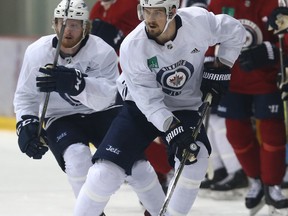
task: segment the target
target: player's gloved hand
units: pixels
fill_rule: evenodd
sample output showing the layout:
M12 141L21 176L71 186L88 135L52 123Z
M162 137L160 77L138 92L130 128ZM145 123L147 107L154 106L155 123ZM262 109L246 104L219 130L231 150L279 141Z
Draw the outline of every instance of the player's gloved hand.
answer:
M124 33L113 25L104 21L99 19L96 19L92 21L92 25L91 34L95 35L101 38L107 43L111 46L116 50L119 50L121 44L125 36L124 37Z
M185 150L189 151L192 154L188 161L186 161L186 164L191 164L191 162L196 162L197 160L197 156L199 152L200 148L196 143L196 142L192 136L193 130L193 129L186 127L183 125L181 123L178 119L174 118L174 119L169 128L165 133L165 138L168 144L173 147L177 147L177 151L176 156L179 160L182 160L183 152Z
M268 30L274 30L275 35L276 34L280 34L288 32L288 8L286 7L276 7L268 17L268 23L269 27Z
M75 68L69 68L62 66L57 66L54 68L50 66L52 65L47 65L44 67L42 67L38 70L42 73L47 75L49 76L37 76L36 79L36 86L39 87L40 92L50 92L55 91L59 93L66 93L72 96L76 96L80 94L83 90L85 87L85 81L84 77L87 77L87 75L82 73L81 71Z
M18 122L16 126L17 130L18 140L18 144L20 148L21 151L30 157L34 159L41 159L42 157L48 150L47 144L48 142L46 134L46 132L43 128L41 131L40 137L38 139L38 134L39 118L35 116L29 115L24 115L23 117L22 115L22 120Z
M212 94L212 99L211 106L215 106L219 104L220 101L222 96L228 91L230 78L231 78L231 69L227 66L218 62L205 62L204 65L203 76L201 86L202 95L202 100L204 100L206 96L209 92Z
M267 41L264 41L262 44L243 50L240 55L238 59L239 60L240 68L244 71L248 72L252 70L262 68L266 66L273 65L277 63L279 59L279 49L274 45Z

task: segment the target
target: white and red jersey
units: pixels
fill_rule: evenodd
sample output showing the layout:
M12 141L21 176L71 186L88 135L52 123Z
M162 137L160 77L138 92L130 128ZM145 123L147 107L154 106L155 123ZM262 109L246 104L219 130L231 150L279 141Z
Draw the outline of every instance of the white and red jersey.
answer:
M220 43L219 52L219 57L222 62L232 67L238 56L245 40L246 33L244 27L235 19L227 15L215 15L202 8L196 7L179 8L176 18L177 33L175 39L162 45L158 44L155 40L149 39L146 34L144 21L125 38L120 48L120 62L123 73L118 81L120 92L124 97L125 92L122 88L123 78L128 88L128 94L125 100L131 100L135 101L140 110L144 113L148 120L154 124L160 131L165 131L167 120L173 116L172 111L181 110L197 110L202 103L201 99L202 95L200 88L202 77L204 58L208 47Z

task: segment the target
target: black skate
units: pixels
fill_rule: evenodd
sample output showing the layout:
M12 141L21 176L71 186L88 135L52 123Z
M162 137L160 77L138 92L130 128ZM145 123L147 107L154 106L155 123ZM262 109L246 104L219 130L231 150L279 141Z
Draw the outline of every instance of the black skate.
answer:
M227 172L225 168L221 168L216 170L215 169L214 174L212 179L208 179L207 174L205 178L201 183L200 188L203 189L210 189L210 187L211 185L216 183L222 180L228 176Z
M264 187L265 201L269 208L269 216L287 216L288 214L288 199L281 193L281 189L279 186L273 185L275 186L270 186L264 185Z
M250 216L253 216L257 214L257 212L261 210L265 203L264 200L264 190L263 185L260 179L251 179L250 183L250 187L247 194L245 198L245 202L246 208L248 208L250 212Z
M214 194L214 197L219 200L220 199L226 200L229 199L229 200L238 198L243 197L245 190L248 186L248 180L246 175L242 169L241 169L229 175L221 181L218 182L210 186L212 194Z
M207 174L206 173L205 179L201 182L200 187L201 190L199 190L198 195L200 197L212 198L211 195L210 191L211 193L210 187L211 185L220 181L224 179L228 175L226 170L225 168L221 168L214 171L214 174L212 179L209 179Z

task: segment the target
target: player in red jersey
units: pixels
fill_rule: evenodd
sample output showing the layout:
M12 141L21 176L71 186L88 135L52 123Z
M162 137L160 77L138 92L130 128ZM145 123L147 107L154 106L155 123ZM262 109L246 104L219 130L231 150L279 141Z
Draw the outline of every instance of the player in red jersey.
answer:
M117 51L118 51L121 43L125 36L129 34L140 22L137 15L137 6L140 2L137 0L98 0L91 9L89 18L92 22L92 28L91 33L98 36L102 38Z
M232 74L230 84L230 92L226 95L226 99L220 106L223 115L226 119L227 133L227 137L231 144L246 174L252 179L250 188L245 198L246 207L255 213L263 200L272 208L269 209L279 211L288 208L288 200L282 194L278 185L281 184L285 171L285 128L283 118L283 108L279 90L277 86L277 74L279 70L279 51L277 47L278 38L267 30L267 17L274 8L278 6L278 1L274 0L264 2L260 0L245 0L241 1L225 0L211 0L208 10L218 14L222 13L228 14L241 21L247 32L247 37L246 42L238 59L232 70ZM254 128L252 123L251 119L256 119L256 127Z

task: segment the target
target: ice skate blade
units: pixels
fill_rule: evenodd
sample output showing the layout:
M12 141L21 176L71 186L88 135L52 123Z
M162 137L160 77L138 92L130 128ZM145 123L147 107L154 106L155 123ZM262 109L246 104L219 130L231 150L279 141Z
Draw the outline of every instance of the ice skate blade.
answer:
M254 216L264 207L265 203L264 198L262 198L258 205L251 209L248 210L250 210L249 215L250 216Z
M270 205L269 207L268 205L268 215L271 216L288 216L288 208L278 209L277 209L274 207Z
M241 189L235 189L227 191L216 191L209 189L200 189L198 193L198 196L203 198L207 198L219 200L236 200L243 199L244 195L245 196L247 189L245 188Z
M219 191L211 190L210 195L211 198L218 200L236 200L243 199L244 195L245 195L247 190L246 188L241 188L243 189L236 189L225 191Z

